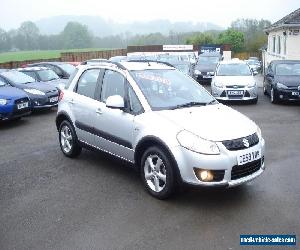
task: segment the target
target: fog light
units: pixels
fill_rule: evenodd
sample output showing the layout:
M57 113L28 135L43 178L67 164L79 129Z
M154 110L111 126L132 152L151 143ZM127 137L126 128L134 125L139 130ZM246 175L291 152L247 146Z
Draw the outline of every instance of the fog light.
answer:
M283 97L283 95L278 96L280 97L281 100Z
M198 169L194 169L194 171L196 175L199 180L205 182L209 182L213 180L213 174L212 172L208 170Z

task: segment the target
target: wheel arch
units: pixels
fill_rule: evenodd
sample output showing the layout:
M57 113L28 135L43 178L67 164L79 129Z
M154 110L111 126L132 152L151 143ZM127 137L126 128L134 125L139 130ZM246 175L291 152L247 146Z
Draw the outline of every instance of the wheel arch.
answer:
M72 125L72 121L69 115L65 112L61 112L57 114L55 122L56 122L56 127L58 131L60 126L60 125L62 121L66 120L70 122Z
M175 174L177 180L182 180L181 177L177 162L169 147L167 146L165 142L159 138L154 136L146 136L138 142L137 146L135 148L135 152L134 156L135 164L139 171L141 167L140 164L143 154L147 149L148 148L152 146L156 146L162 149L170 158L171 162L174 167Z

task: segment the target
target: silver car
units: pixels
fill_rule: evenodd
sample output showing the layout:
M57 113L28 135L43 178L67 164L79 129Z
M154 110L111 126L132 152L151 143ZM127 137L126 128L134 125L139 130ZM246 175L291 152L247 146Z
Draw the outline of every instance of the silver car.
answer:
M243 61L239 60L232 60L228 61L223 61L219 63L216 69L215 75L212 80L211 85L211 92L214 97L218 100L227 101L234 101L239 100L248 101L252 103L256 104L258 100L257 89L257 84L254 78L253 73L247 63Z
M224 105L218 103L206 90L190 77L185 75L176 69L163 63L145 62L124 62L120 63L106 62L101 62L96 65L82 65L77 68L77 72L66 88L61 93L56 122L61 150L68 157L75 157L79 155L83 147L96 149L110 154L132 163L140 170L142 181L150 194L160 199L165 199L173 193L177 184L186 183L194 186L225 187L232 187L254 179L262 173L265 167L264 162L265 142L257 125L244 115Z

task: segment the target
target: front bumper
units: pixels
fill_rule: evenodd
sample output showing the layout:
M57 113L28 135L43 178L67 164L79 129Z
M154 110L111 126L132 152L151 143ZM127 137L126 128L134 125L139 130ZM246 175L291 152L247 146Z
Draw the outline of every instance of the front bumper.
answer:
M253 87L234 88L230 87L225 87L221 88L217 87L212 84L211 88L211 92L214 97L218 100L225 101L237 100L238 101L243 100L247 101L248 100L253 100L258 98L257 91L257 86ZM235 91L240 91L242 92L236 95L231 94L232 91L237 92Z
M58 95L54 95L56 96L45 96L32 99L32 108L35 109L39 109L50 108L54 107L58 105ZM56 98L56 101L51 101L50 102L51 98Z
M180 146L175 147L171 150L177 163L182 181L187 184L195 186L204 187L232 187L243 184L256 178L264 172L265 168L264 158L265 150L265 142L263 138L261 138L258 144L252 147L248 148L254 151L257 150L261 150L261 158L253 162L259 163L258 167L253 171L248 174L243 176L239 178L234 177L234 173L236 173L234 169L237 167L243 168L241 167L252 164L252 162L244 165L238 166L238 162L237 157L247 151L247 149L242 150L232 151L227 150L224 145L220 142L217 143L221 153L218 155L205 155L194 152L184 148ZM207 170L211 170L213 172L220 171L224 171L224 176L218 181L213 181L205 182L198 179L194 171L194 168L198 168Z
M297 89L277 89L275 93L278 97L280 100L287 101L300 101L300 91Z

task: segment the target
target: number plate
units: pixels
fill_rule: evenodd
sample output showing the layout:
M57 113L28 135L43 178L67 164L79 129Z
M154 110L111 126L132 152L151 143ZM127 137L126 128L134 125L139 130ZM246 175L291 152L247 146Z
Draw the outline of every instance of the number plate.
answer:
M260 148L259 150L250 150L250 149L246 151L245 150L243 154L237 156L238 165L243 165L250 162L254 161L261 158L261 152Z
M244 93L244 91L232 90L233 91L228 91L227 94L230 95L243 95Z
M48 100L51 102L51 103L59 101L58 100L58 95L57 97L53 97Z
M212 78L212 76L208 75L203 75L203 78Z
M28 107L28 102L24 102L24 103L17 104L17 108L19 109L23 109Z
M299 92L292 92L292 96L299 96L300 94Z

